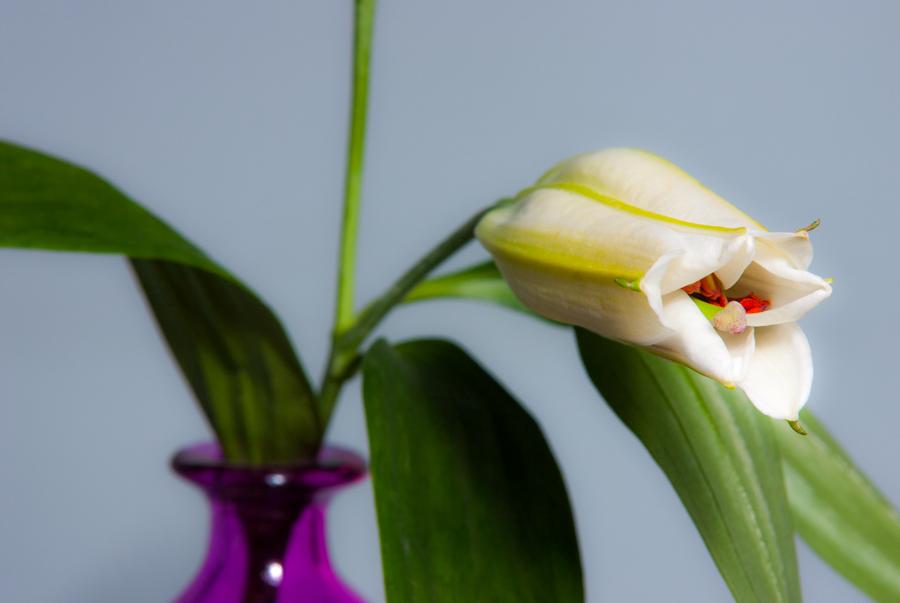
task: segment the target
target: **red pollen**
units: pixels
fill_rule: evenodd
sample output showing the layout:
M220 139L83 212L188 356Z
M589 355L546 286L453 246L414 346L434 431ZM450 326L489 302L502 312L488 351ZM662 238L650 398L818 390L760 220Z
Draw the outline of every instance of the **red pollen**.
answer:
M747 313L750 314L758 313L767 310L770 305L770 301L760 298L752 292L745 296L740 298L732 298L732 301L738 301L744 308Z

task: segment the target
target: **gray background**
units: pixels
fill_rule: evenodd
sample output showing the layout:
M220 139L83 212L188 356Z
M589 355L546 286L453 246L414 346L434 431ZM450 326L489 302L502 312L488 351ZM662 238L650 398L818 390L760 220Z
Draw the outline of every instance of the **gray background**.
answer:
M896 273L900 140L900 10L895 2L574 1L383 1L378 13L358 291L364 301L473 210L527 184L551 164L572 153L613 145L641 146L671 158L773 229L795 229L820 216L814 271L836 277L836 295L803 321L813 346L817 376L810 404L893 501L900 500L896 299L900 296ZM350 1L182 2L4 0L0 6L0 135L91 166L175 225L259 290L280 311L312 374L320 372L331 313L349 78ZM123 262L117 258L8 251L0 252L0 600L14 602L160 602L172 597L191 575L205 547L206 509L198 493L169 474L166 464L172 450L209 435L152 324ZM725 601L730 598L687 515L647 453L598 398L583 375L569 335L499 309L468 303L443 302L408 308L392 316L382 331L391 338L441 334L461 341L516 393L541 421L565 473L576 513L590 602ZM349 581L374 602L383 599L371 488L364 482L335 501L330 527L334 555ZM815 602L864 600L801 543L799 551L805 598ZM330 438L364 450L367 442L356 382L341 402ZM474 246L454 263L483 257Z

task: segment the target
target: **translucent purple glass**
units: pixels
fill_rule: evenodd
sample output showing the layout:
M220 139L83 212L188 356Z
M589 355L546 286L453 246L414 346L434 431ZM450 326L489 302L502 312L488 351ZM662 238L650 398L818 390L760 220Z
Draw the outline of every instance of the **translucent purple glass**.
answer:
M207 553L198 573L184 592L176 599L176 603L363 603L363 599L344 585L330 564L325 533L325 509L331 494L340 487L360 479L365 473L365 461L353 452L336 448L324 448L315 463L260 467L232 464L222 461L218 447L213 444L200 444L181 450L174 458L172 464L176 472L203 489L211 504L211 535Z

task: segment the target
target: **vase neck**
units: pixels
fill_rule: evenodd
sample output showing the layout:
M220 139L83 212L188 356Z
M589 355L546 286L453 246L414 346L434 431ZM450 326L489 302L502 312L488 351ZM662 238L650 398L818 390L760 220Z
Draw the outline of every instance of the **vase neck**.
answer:
M327 449L318 463L292 466L264 467L233 466L213 459L209 450L193 448L180 453L173 462L176 471L202 488L210 501L212 513L211 536L207 556L196 578L179 599L177 603L285 603L328 602L357 603L362 600L343 585L330 564L325 533L325 510L331 494L338 488L360 478L365 473L362 459L345 451Z

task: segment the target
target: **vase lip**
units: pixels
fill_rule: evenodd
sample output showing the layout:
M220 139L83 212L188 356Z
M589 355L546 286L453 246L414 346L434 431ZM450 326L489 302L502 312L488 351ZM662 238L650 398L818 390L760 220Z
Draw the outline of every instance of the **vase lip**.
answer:
M188 445L176 452L171 461L172 467L178 474L207 488L222 486L258 486L274 490L297 489L315 491L350 484L365 476L367 468L365 459L355 451L338 446L322 446L315 460L290 461L270 463L260 465L247 462L236 462L223 459L220 446L215 442L206 441Z

